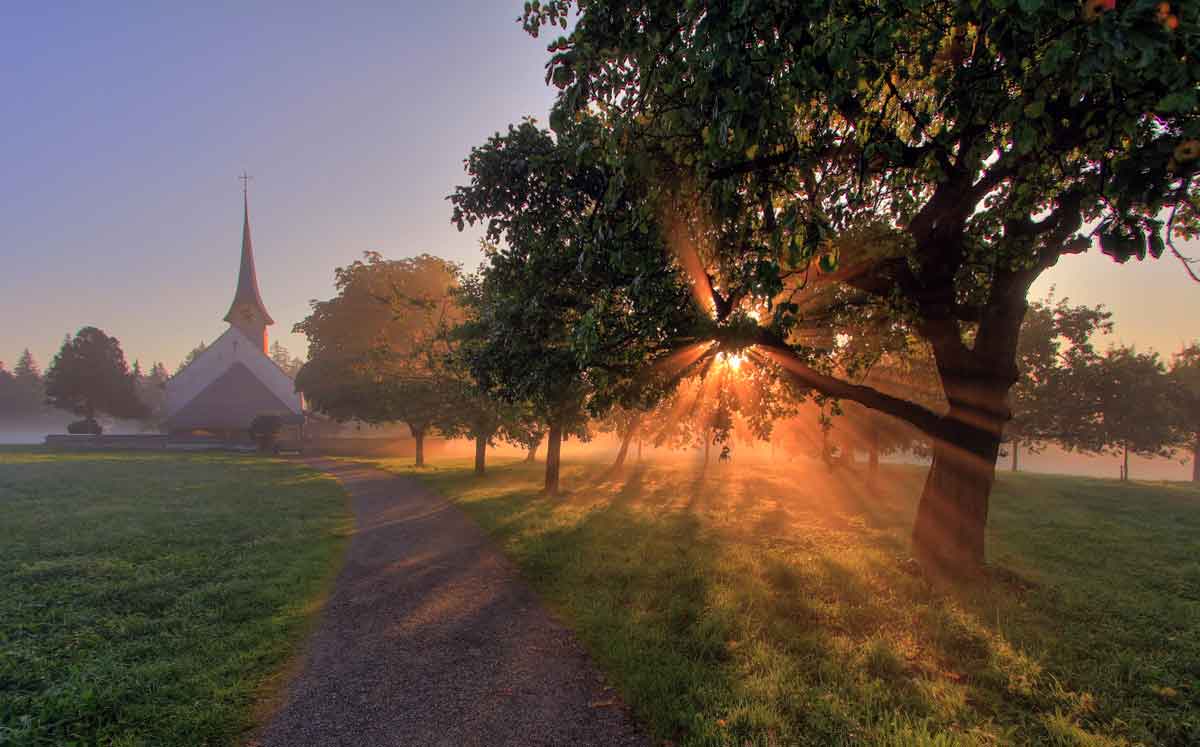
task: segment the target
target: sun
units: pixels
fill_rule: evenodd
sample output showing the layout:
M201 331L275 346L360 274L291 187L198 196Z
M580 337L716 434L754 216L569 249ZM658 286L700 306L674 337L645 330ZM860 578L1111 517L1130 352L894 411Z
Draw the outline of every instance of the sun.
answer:
M744 360L744 356L739 353L734 354L720 353L720 361L734 371L738 371Z

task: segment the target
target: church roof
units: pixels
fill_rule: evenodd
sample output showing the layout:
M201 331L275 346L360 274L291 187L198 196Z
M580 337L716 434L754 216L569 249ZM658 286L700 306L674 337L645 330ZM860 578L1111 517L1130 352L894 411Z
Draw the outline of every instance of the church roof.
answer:
M241 259L238 281L235 295L230 308L224 319L227 323L234 323L235 319L234 312L238 307L248 305L258 310L264 318L267 325L275 324L267 311L261 297L258 285L254 259L248 215L248 197L244 191L244 218Z
M287 417L294 415L292 408L282 401L243 363L235 362L182 408L167 418L167 428L172 431L202 428L243 430L248 428L254 417L261 414L273 414Z

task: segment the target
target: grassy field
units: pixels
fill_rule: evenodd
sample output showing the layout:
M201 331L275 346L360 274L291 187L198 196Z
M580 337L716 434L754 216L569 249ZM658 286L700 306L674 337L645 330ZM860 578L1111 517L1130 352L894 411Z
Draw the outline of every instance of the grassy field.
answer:
M237 456L141 454L55 454L33 450L0 449L0 712L0 745L216 745L237 743L312 619L312 612L331 578L349 527L343 492L332 479L288 462Z
M599 465L564 465L565 500L540 496L541 465L507 464L477 479L466 464L450 463L423 472L421 477L455 500L495 537L543 597L574 628L649 731L665 745L993 745L1200 745L1200 489L1179 485L1123 484L1093 479L1003 474L994 495L988 547L996 576L978 587L937 592L926 586L908 561L907 538L924 470L887 466L876 488L847 472L833 474L801 462L731 466L645 466L613 478ZM391 469L409 471L399 462L383 463Z

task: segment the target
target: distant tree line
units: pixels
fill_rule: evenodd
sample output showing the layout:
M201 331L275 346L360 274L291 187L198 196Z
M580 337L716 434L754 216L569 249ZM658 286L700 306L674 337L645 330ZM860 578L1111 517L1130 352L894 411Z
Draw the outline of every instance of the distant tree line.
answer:
M1018 349L1019 377L1009 395L1014 416L1004 431L1013 471L1018 469L1021 449L1036 453L1049 444L1080 453L1121 456L1120 479L1129 479L1129 456L1170 457L1183 449L1193 460L1193 479L1200 482L1200 454L1196 453L1200 420L1195 402L1200 398L1200 343L1191 343L1165 363L1155 351L1142 352L1129 345L1110 346L1099 352L1093 337L1112 332L1111 314L1101 307L1073 306L1065 299L1056 301L1051 297L1031 303L1022 326Z
M158 430L165 419L165 386L170 375L162 362L155 362L146 371L137 359L129 366L118 340L96 327L82 327L74 336L67 335L47 370L43 373L31 352L25 349L10 372L0 360L0 424L36 424L53 418L56 412L69 412L81 418L68 427L72 432L99 433L102 429L98 418L105 416L122 420L137 421L143 429ZM277 341L271 347L270 358L293 379L303 363ZM181 371L208 348L202 341L187 353L175 373Z

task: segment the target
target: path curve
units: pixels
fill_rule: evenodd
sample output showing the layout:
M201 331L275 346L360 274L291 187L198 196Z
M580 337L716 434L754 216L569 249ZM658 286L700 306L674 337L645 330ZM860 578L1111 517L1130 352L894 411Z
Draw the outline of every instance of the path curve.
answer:
M459 509L415 480L354 463L312 459L309 464L338 478L351 496L357 529L308 649L302 669L288 687L282 705L255 741L265 747L423 745L649 745L571 633L550 615L508 562L490 545L482 530Z

